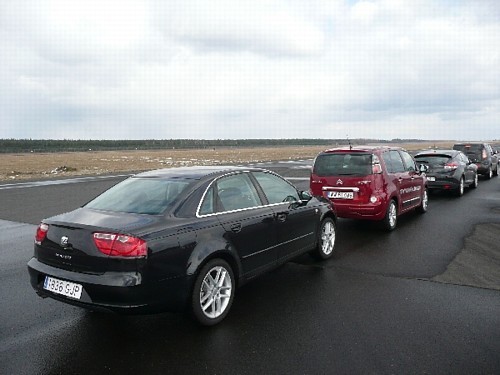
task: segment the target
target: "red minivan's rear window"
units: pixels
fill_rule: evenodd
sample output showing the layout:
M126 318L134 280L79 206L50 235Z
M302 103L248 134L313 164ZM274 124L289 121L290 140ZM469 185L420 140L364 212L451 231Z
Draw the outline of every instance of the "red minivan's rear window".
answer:
M317 156L314 166L313 173L319 177L336 176L344 176L353 175L362 176L372 174L372 153L332 153L330 154L322 154Z

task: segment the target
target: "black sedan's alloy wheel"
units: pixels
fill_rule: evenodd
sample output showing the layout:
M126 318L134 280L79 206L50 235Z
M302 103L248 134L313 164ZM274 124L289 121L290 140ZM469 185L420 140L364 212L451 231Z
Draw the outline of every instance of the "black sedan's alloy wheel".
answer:
M336 226L334 221L330 218L325 218L321 224L320 230L318 234L318 243L317 247L311 254L317 258L321 260L325 260L331 257L333 254L336 242Z
M236 288L233 271L227 262L221 259L213 259L203 266L196 279L193 290L191 303L193 316L200 324L208 326L214 325L223 320L228 313L233 302L235 289Z

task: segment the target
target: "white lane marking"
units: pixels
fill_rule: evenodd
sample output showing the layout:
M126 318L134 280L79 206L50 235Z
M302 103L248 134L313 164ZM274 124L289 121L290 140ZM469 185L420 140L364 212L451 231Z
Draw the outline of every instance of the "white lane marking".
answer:
M79 183L98 180L102 180L118 178L131 176L131 174L123 174L125 175L101 176L97 176L81 177L69 179L55 180L42 181L26 182L15 183L5 184L0 184L0 190L25 188L45 186L67 184Z

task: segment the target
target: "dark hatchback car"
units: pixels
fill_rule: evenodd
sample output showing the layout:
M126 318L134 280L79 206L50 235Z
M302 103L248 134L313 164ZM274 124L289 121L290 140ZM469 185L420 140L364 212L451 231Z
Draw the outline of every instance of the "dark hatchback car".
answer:
M478 185L478 167L462 152L455 150L430 150L417 153L414 157L417 163L425 165L428 168L426 173L428 186L429 191L438 190L446 190L454 192L459 197L464 194L464 187L468 186L475 189Z
M499 169L498 160L498 153L489 143L475 142L471 142L467 143L456 143L453 147L454 150L462 151L469 159L477 165L479 174L484 175L487 179L491 179L494 176L498 176Z
M313 195L325 197L333 202L338 216L346 218L381 221L386 229L391 230L395 229L399 215L415 209L423 213L427 212L428 201L426 175L421 173L411 155L401 148L381 146L355 146L357 147L334 148L320 153L315 159L310 178L310 190Z
M43 220L37 229L34 248L34 256L28 263L31 284L39 295L93 310L109 310L125 313L190 310L197 321L205 325L215 325L226 316L234 298L236 287L300 254L308 252L320 259L328 259L334 251L336 234L336 215L329 201L312 197L306 192L301 192L280 176L267 170L230 167L194 167L158 170L139 174L116 185L82 207L71 212Z

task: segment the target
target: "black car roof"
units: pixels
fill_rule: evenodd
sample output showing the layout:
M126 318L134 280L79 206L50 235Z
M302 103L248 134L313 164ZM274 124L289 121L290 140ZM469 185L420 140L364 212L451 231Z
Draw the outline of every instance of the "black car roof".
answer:
M350 146L346 145L346 146L339 147L328 149L322 152L323 153L332 153L339 152L343 153L350 152L372 152L376 151L395 150L404 150L400 147L394 146L388 146L366 145L362 145Z
M415 155L415 157L426 155L431 155L429 156L436 155L442 155L455 156L461 152L462 151L450 149L436 149L438 150L432 149L434 150L429 150L417 152Z
M469 142L458 142L453 145L483 145L488 144L488 142L486 142L476 141L473 141Z
M133 176L133 177L156 178L173 178L196 179L200 179L206 176L216 174L221 174L238 171L262 171L265 169L233 166L194 166L192 167L188 167L168 168L149 171L140 173Z

